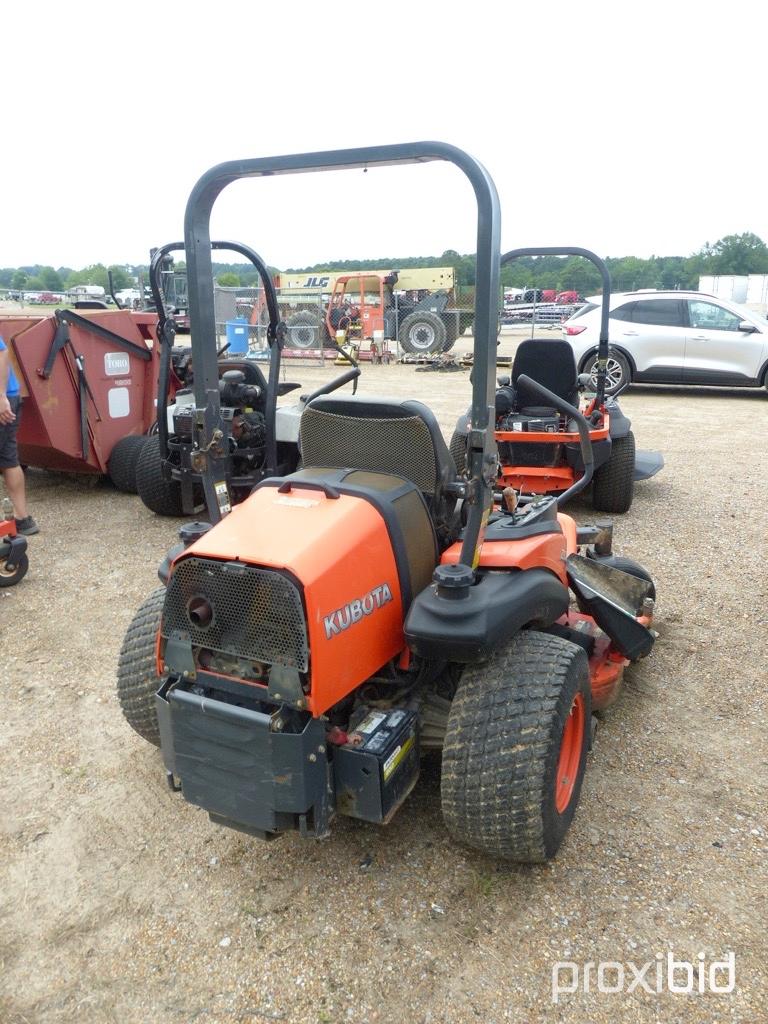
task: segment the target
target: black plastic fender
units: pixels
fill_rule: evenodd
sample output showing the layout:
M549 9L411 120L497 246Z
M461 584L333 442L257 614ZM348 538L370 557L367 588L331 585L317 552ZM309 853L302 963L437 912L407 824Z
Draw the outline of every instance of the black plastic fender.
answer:
M606 410L609 415L609 432L611 439L617 439L625 436L629 434L631 427L631 422L629 418L624 415L617 401L608 399L606 403Z
M445 660L468 663L486 659L500 646L525 626L548 627L568 610L569 592L560 580L546 569L529 569L482 572L478 573L476 583L463 589L460 596L446 596L435 583L419 593L413 601L405 621L404 632L410 648L418 655L430 660Z

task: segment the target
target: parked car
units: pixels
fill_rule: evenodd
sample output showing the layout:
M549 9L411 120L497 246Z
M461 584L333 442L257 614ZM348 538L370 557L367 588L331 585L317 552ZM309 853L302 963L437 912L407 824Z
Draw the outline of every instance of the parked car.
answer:
M611 345L608 366L607 394L612 394L629 382L758 387L768 387L768 320L744 306L703 293L692 291L639 291L612 294L609 309L609 340ZM600 322L600 296L591 298L563 324L563 336L573 349L579 372L594 372Z

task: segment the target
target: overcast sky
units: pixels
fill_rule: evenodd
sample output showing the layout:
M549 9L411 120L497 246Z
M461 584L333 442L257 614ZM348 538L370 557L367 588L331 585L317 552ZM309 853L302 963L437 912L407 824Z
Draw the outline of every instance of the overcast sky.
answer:
M198 176L224 160L436 138L463 148L486 165L501 195L503 247L567 244L587 247L604 256L686 255L727 234L753 231L768 242L766 99L768 20L765 7L741 2L573 2L509 3L487 0L364 3L282 2L56 2L3 8L0 266L146 263L150 247L182 238L185 202ZM462 174L448 165L433 165L252 180L230 185L214 208L211 236L249 243L271 264L283 268L337 259L471 252L476 248L474 195Z

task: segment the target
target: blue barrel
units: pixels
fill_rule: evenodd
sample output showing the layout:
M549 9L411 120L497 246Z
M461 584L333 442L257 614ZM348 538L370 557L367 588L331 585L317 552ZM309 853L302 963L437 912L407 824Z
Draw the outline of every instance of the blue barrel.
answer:
M234 320L226 322L226 339L229 345L228 354L239 354L246 353L249 347L248 328L248 321L243 317L238 317Z

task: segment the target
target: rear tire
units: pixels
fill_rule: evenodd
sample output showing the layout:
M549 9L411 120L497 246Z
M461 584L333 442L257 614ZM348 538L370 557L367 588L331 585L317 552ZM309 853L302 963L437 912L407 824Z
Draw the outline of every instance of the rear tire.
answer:
M417 354L431 354L443 351L447 340L446 325L438 315L427 311L411 313L403 319L398 336L400 345L404 351Z
M634 486L635 440L631 431L626 435L612 441L610 459L594 473L592 503L595 510L616 513L625 513L632 505Z
M117 676L117 696L124 716L129 724L143 739L156 746L160 746L159 728L155 706L155 695L160 682L157 672L155 656L156 637L160 627L166 588L161 587L154 591L140 606L126 632L119 657Z
M288 318L286 322L287 331L286 336L286 343L287 347L300 350L319 349L324 334L322 321L319 316L307 311L300 311Z
M128 435L118 440L112 449L107 466L109 478L117 490L127 493L136 493L136 468L139 456L147 439L142 435Z
M136 490L144 505L156 514L166 516L183 516L181 486L179 482L166 479L163 473L159 438L155 436L148 439L139 455L136 468Z
M449 714L442 761L441 801L445 825L455 840L495 857L526 863L546 861L555 855L570 825L579 800L590 736L591 696L586 651L559 637L525 630L486 661L465 670Z

